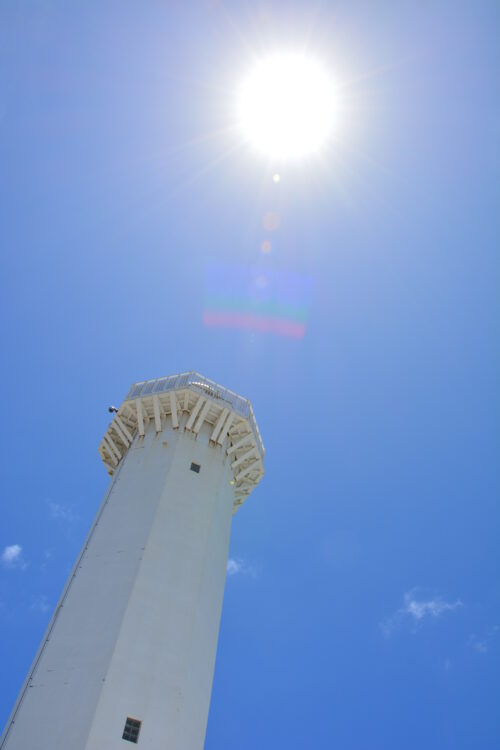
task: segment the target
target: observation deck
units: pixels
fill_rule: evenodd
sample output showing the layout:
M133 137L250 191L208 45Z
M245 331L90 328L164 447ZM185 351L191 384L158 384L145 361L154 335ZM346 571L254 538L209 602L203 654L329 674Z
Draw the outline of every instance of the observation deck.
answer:
M157 435L167 427L176 430L180 428L189 433L196 439L204 426L208 425L209 443L215 449L223 450L230 459L234 486L234 512L238 509L263 476L265 451L250 401L194 371L181 374L136 383L132 386L109 426L99 446L99 453L109 474L113 475L134 440L143 438L151 423Z

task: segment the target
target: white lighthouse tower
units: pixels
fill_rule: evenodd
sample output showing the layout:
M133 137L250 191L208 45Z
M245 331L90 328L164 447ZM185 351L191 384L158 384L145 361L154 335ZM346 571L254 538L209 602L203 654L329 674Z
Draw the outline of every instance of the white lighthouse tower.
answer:
M132 743L149 750L203 750L220 620L232 516L263 476L264 449L249 401L197 374L192 372L135 384L113 418L98 450L112 479L63 592L0 741L0 750L125 750Z

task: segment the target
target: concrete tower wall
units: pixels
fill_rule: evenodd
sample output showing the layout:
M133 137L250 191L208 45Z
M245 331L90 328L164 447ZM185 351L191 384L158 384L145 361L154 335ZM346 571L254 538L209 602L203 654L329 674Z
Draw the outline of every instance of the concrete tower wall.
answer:
M81 555L70 578L0 744L1 750L124 750L122 735L127 716L141 720L139 746L172 750L202 750L209 706L223 594L234 496L229 458L222 446L210 444L211 425L203 424L196 436L183 430L188 415L182 416L177 430L167 423L159 433L150 422L143 437L136 434L111 483ZM192 461L200 465L200 473L190 470Z

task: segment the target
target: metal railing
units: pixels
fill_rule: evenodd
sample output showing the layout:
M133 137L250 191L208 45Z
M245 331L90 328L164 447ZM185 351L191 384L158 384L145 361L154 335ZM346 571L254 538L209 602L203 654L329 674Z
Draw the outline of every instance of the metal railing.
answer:
M125 400L131 400L173 390L181 390L188 387L197 390L200 394L207 395L213 399L219 399L228 403L235 412L248 420L256 441L262 459L264 459L265 451L264 447L251 405L249 400L242 397L230 390L221 386L196 372L189 372L181 374L135 383L130 389Z

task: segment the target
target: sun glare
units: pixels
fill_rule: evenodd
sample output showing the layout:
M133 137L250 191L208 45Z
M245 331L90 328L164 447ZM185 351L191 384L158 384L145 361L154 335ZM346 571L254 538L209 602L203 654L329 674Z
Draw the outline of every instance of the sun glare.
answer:
M237 102L237 118L245 139L251 143L261 152L273 158L294 159L315 153L325 144L332 132L335 122L337 111L334 86L326 71L314 60L298 54L276 54L257 63L244 80L239 91Z

